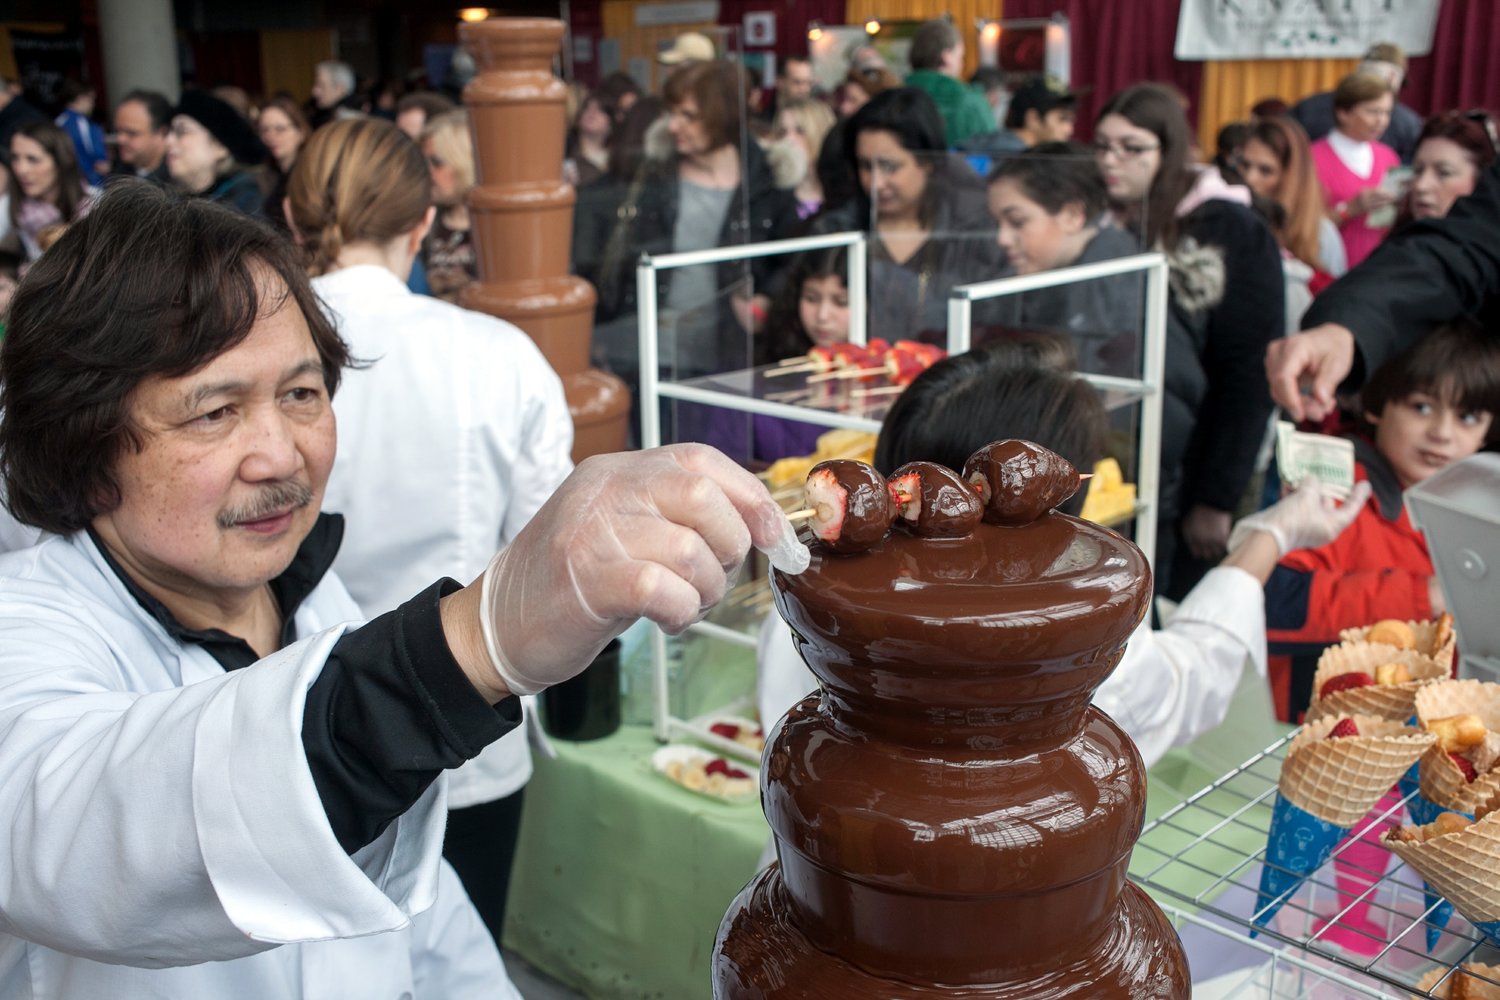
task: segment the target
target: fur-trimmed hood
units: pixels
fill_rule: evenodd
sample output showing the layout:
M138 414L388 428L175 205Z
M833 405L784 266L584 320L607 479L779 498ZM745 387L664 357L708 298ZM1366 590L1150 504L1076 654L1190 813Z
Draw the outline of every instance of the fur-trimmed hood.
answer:
M1223 300L1227 281L1223 250L1219 247L1201 244L1189 235L1180 238L1176 247L1167 254L1170 268L1170 284L1178 305L1190 313L1202 313L1215 307ZM1206 166L1199 170L1193 187L1177 206L1176 214L1179 219L1184 218L1211 202L1223 201L1249 208L1251 201L1250 191L1243 185L1228 183L1216 167Z

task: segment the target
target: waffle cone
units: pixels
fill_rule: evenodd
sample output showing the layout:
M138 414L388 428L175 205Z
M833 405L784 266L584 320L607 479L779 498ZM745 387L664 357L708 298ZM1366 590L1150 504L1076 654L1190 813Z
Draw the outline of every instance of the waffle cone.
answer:
M1464 989L1460 994L1462 1000L1500 1000L1500 966L1477 963L1464 963L1458 972L1448 975L1448 966L1431 969L1416 983L1415 989L1426 995L1430 995L1448 1000L1453 997L1455 984L1461 974L1468 972L1486 979L1467 978L1464 983ZM1485 979L1494 980L1493 984Z
M1423 754L1419 776L1422 795L1438 806L1473 815L1486 811L1500 798L1500 767L1492 768L1470 784L1439 745L1435 745ZM1490 731L1500 731L1500 685L1472 680L1446 680L1424 686L1414 701L1419 724L1424 725L1431 720L1464 714L1476 714Z
M1363 714L1404 723L1413 715L1415 694L1421 687L1449 676L1449 671L1431 658L1421 653L1382 644L1358 642L1328 647L1320 657L1313 682L1313 699L1306 714L1309 721L1332 716ZM1357 671L1374 676L1376 667L1391 662L1404 663L1414 680L1396 685L1371 685L1334 692L1324 699L1317 696L1324 684L1333 677Z
M1349 830L1366 814L1436 739L1430 734L1373 716L1357 715L1352 717L1361 735L1336 739L1326 738L1338 719L1330 717L1306 724L1291 743L1281 771L1279 789L1289 802L1321 819Z
M1456 642L1451 615L1444 613L1439 619L1426 621L1408 621L1416 641L1415 650L1433 659L1446 668L1451 666ZM1372 626L1359 627L1340 631L1340 640L1345 643L1366 642Z
M1435 890L1454 904L1455 908L1472 922L1485 922L1500 919L1500 813L1490 813L1462 830L1420 842L1408 842L1391 839L1389 831L1382 836L1382 842L1418 873Z

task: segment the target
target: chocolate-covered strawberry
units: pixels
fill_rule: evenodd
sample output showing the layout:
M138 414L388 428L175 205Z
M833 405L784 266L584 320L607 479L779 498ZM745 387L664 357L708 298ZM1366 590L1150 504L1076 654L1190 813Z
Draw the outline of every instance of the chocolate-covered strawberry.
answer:
M896 522L921 537L947 538L967 536L980 523L984 508L977 491L954 471L939 464L927 462L911 462L895 470L888 480L897 515Z
M814 511L810 523L814 536L833 552L850 553L865 551L884 538L895 515L887 481L869 464L851 460L831 460L817 464L810 472L806 481L806 505Z
M1066 459L1052 451L1028 441L1009 439L990 443L974 452L965 463L963 477L978 490L984 505L983 521L995 524L1016 526L1032 522L1069 498L1077 491L1082 481L1077 469Z

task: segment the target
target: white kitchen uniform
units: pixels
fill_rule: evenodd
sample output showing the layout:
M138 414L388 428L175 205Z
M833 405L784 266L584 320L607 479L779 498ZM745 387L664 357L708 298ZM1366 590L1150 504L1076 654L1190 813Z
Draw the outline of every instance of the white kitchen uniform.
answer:
M453 873L440 859L445 817L443 778L353 858L341 849L326 817L305 756L301 732L305 695L358 610L331 572L304 601L293 618L298 641L248 668L226 672L205 649L175 640L134 598L85 532L0 557L0 816L0 997L15 1000L351 998L518 998L497 952Z
M1119 724L1136 744L1148 768L1174 746L1183 745L1223 722L1247 659L1262 678L1266 673L1266 643L1263 587L1254 577L1237 567L1214 568L1192 589L1164 629L1152 630L1147 620L1131 637L1119 664L1096 692L1092 703ZM797 654L788 627L774 612L762 627L758 657L758 705L762 719L772 723L818 686L817 681Z
M443 576L466 585L479 576L498 549L509 543L571 471L572 424L560 380L528 336L509 323L412 292L386 268L361 264L315 278L312 283L354 356L371 366L346 372L333 404L338 424L338 449L323 508L344 515L347 529L334 568L368 618L389 611ZM532 774L525 727L518 727L450 776L449 808L461 808L499 799L519 790Z

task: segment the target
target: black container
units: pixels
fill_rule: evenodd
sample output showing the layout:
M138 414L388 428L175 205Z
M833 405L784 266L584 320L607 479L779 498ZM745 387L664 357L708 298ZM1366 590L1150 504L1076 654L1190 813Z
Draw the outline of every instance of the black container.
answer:
M617 731L621 723L620 667L621 645L620 640L613 640L580 675L547 689L540 695L543 728L551 737L571 741L588 741L608 737Z

